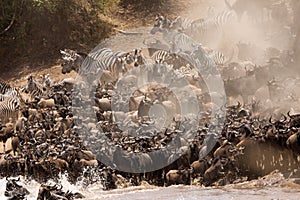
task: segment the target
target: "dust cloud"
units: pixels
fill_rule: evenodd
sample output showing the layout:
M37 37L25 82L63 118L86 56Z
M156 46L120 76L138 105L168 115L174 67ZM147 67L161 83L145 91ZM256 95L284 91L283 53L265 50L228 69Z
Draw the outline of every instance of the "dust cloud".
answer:
M228 6L225 0L201 0L194 3L187 9L185 17L195 20L200 19L214 19L219 27L220 23L222 27L214 30L209 30L196 39L207 47L222 52L229 61L219 69L225 84L226 91L233 90L241 91L241 94L231 95L227 95L227 100L228 104L233 104L239 101L245 104L256 104L259 112L280 117L282 113L285 114L290 110L293 112L300 112L299 99L300 101L300 82L298 64L299 51L297 47L299 46L299 38L297 20L300 8L298 1L290 0L256 0L252 1L242 0L227 0ZM228 19L219 15L230 11L234 14ZM245 81L248 84L240 84ZM250 77L254 81L249 81ZM234 84L229 83L234 80Z

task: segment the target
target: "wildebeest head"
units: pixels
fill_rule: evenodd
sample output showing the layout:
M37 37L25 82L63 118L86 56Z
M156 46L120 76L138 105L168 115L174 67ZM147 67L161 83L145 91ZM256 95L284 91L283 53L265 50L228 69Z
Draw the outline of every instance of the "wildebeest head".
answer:
M10 180L7 176L6 178L7 181L6 186L6 190L8 191L12 191L16 189L16 188L20 188L23 186L21 186L16 182L20 181L20 178L16 179L12 178Z
M10 198L8 199L24 199L26 195L28 195L30 192L25 188L18 184L17 182L20 181L20 178L16 179L14 178L10 178L6 177L7 182L6 185L6 190L4 194L6 196Z
M291 115L290 112L290 111L286 114L288 115L290 119L289 122L291 127L294 127L299 128L300 126L300 114L295 114Z

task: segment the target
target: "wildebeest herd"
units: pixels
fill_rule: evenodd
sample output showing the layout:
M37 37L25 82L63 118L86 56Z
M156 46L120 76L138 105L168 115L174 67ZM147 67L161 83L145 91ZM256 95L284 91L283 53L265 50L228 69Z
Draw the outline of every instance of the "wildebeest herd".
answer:
M157 40L147 44L147 48L138 48L131 51L114 51L108 48L101 48L86 54L67 49L61 51L62 57L62 73L66 74L74 70L79 74L79 79L67 78L60 81L52 81L48 73L40 77L28 76L27 85L19 87L13 87L5 81L0 81L0 114L1 118L0 141L0 172L2 177L7 177L6 197L22 199L30 192L18 183L17 179L8 177L21 175L29 179L34 179L42 184L37 198L67 199L84 198L80 193L62 192L62 185L44 185L50 178L57 181L65 173L72 184L82 179L87 185L100 182L105 190L140 184L144 181L157 186L168 186L174 184L197 184L206 186L230 184L258 178L277 169L284 173L299 175L300 133L300 115L286 109L286 105L299 103L300 94L297 88L300 80L292 76L294 58L290 52L272 48L263 50L268 60L262 65L255 65L257 55L246 61L242 60L256 48L248 44L240 45L239 60L233 61L220 51L210 49L196 42L192 38L194 33L205 32L215 28L219 31L223 28L224 16L233 16L231 12L222 12L221 17L188 21L181 17L171 20L164 16L157 16L150 34L162 33L164 41ZM217 78L224 80L224 87L228 103L217 107L211 96L225 97L210 91L206 83L216 82ZM164 126L158 126L151 113L156 105L166 111ZM170 142L175 142L178 149L166 149ZM117 86L122 87L122 91L133 91L133 93L118 93ZM163 86L155 83L166 80L169 85ZM139 82L151 84L138 89ZM194 116L193 109L195 105L198 109L198 115ZM194 93L196 98L189 97L190 92ZM232 9L239 9L236 2ZM83 88L91 89L87 93ZM131 70L136 72L128 75ZM178 93L174 94L174 87ZM287 102L282 109L283 102ZM96 76L100 73L101 79Z

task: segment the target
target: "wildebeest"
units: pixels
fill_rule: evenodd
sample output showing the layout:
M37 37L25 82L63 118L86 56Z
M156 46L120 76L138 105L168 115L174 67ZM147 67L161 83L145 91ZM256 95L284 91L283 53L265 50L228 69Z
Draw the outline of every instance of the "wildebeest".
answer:
M210 185L226 176L225 174L228 173L233 173L235 172L235 168L233 163L234 161L233 159L225 156L222 156L218 158L215 158L211 165L205 172L203 176L203 184L207 186Z
M288 148L290 148L293 152L294 153L297 155L300 155L300 133L298 132L296 133L295 133L288 138L286 142Z
M60 199L67 200L77 198L85 198L81 193L77 192L74 193L69 191L65 192L62 191L62 185L59 186L58 184L54 185L54 186L42 184L39 189L37 200L52 199Z
M197 160L192 163L191 166L193 168L193 172L192 176L193 178L199 176L200 176L200 177L204 175L205 171L209 168L210 164L206 159L199 159L201 160Z
M20 182L20 178L16 179L14 178L10 178L6 177L7 182L6 185L6 190L4 194L7 197L9 197L9 199L25 199L25 196L31 193L25 188L17 183L19 180Z
M174 184L180 184L189 185L191 180L191 174L193 173L193 169L185 169L181 170L170 170L166 175L166 186L168 186Z
M244 103L248 103L249 99L247 98L254 95L258 88L257 82L256 81L256 77L253 75L250 76L240 77L241 78L225 80L224 82L224 86L227 97L235 97L242 96Z

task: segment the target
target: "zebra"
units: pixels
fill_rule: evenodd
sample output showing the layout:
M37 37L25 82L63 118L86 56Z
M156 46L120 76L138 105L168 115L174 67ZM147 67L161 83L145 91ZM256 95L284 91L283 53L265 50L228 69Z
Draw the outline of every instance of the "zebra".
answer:
M197 38L197 36L215 32L215 31L219 32L222 31L225 26L233 22L237 21L237 17L235 12L231 10L229 11L224 11L217 14L214 14L214 12L210 12L210 14L205 18L201 18L194 20L188 18L184 18L180 16L177 16L174 20L169 23L165 22L164 24L164 28L168 28L174 30L184 33L194 38ZM167 21L165 17L159 17L161 18L156 18L156 25L160 24L158 23L159 20L163 21Z
M151 34L154 34L161 31L163 29L169 29L171 25L171 21L167 18L166 17L161 15L162 16L156 16L155 19L154 25L152 29L150 31Z
M26 90L30 95L33 100L36 97L40 98L41 97L47 96L47 90L43 85L36 81L32 75L30 75L27 80L27 85Z
M7 91L11 90L11 86L7 83L4 81L0 79L0 92L1 94L5 94Z
M95 64L96 62L96 66L103 66L98 62L103 62L103 60L109 56L113 56L113 53L111 49L105 48L103 48L97 51L93 52L89 54L73 51L75 50L65 49L64 51L60 51L63 56L64 57L62 57L64 61L62 64L62 73L64 74L69 73L73 70L78 73L82 65L85 66L81 71L82 72L96 72L97 69L93 69L94 66L95 68ZM105 67L101 67L101 69L105 70ZM108 63L103 64L104 65Z
M11 96L17 96L17 93L16 88L10 86L10 84L9 84L3 80L0 79L0 94L4 94L3 95L5 94Z
M200 71L201 75L205 75L206 76L213 73L216 68L216 61L213 60L209 54L207 54L202 46L203 45L198 45L197 51L196 49L192 54L193 60L194 58L195 65L198 69Z
M115 55L114 54L114 53L111 49L107 48L103 48L94 52L92 52L89 54L87 55L90 57L96 60L101 60L106 57L109 56Z
M171 20L170 28L174 30L177 30L181 32L185 32L186 30L190 30L191 28L191 26L193 22L193 20L188 18L184 18L180 16L177 16L172 22Z
M114 78L118 78L125 72L125 68L124 65L125 65L123 57L118 57L118 55L113 54L105 56L104 56L100 59L96 60L88 56L88 57L84 60L80 69L80 74L84 74L82 75L94 73L97 75L102 75L100 74L104 71L107 71L111 73L111 74Z
M224 65L225 63L225 58L224 54L218 51L210 50L212 51L208 52L208 55L207 55L210 59L214 61L215 65Z
M51 88L53 85L53 81L51 79L49 74L42 74L44 75L40 75L41 79L42 85L47 88Z
M240 21L245 13L247 14L247 16L253 19L256 21L260 19L260 20L264 20L264 10L266 9L270 9L275 1L269 0L253 0L249 1L241 0L236 0L232 5L226 0L224 0L225 2L226 7L230 10L235 12L239 21Z
M204 74L211 74L217 65L223 65L225 62L225 56L221 52L217 51L210 50L206 51L201 44L197 44L193 39L186 35L177 31L172 30L172 22L168 23L167 19L164 16L156 18L154 26L150 32L150 33L154 34L157 32L162 32L165 40L169 40L169 44L171 45L171 52L184 58L190 63L195 66L198 66ZM207 20L207 25L211 24L210 25L215 28L221 27L229 21L230 16L233 12L226 11L221 14L215 16L210 19L212 20ZM197 20L192 22L191 27L193 29ZM204 23L206 21L203 19L199 19ZM185 27L190 27L186 25ZM204 28L205 26L201 27Z
M154 52L152 56L151 54L151 59L155 61L155 63L159 64L160 63L164 63L168 60L172 59L173 58L172 54L168 51L164 50L158 50Z
M0 101L0 118L2 123L4 123L10 120L10 119L15 120L19 117L20 111L22 107L22 97L18 95L19 96L11 96L6 98L2 101Z
M60 50L60 52L62 55L62 60L63 60L61 64L62 68L62 74L70 73L73 69L76 72L78 72L81 66L81 65L87 56L87 54L86 53L78 52L68 49L64 49L66 50Z
M18 93L17 88L9 86L11 85L9 84L3 80L0 79L0 101L5 101L5 100L13 97L17 97L18 95Z
M111 49L105 48L100 49L100 50L92 52L89 54L77 53L73 50L69 50L61 51L63 58L66 62L61 66L63 67L62 72L63 74L71 72L73 70L81 75L85 75L93 73L98 73L104 70L110 71L113 75L117 77L125 70L124 65L124 59L122 58L126 56L125 52L118 51L114 53Z
M225 26L230 24L236 21L236 14L232 11L224 11L222 12L217 14L211 17L205 18L201 18L193 21L191 24L190 32L186 33L188 34L192 37L202 37L207 34L210 34L215 32L220 33L222 33Z
M185 34L184 33L174 32L176 33L172 33L168 36L166 37L170 37L172 38L171 45L171 53L173 53L177 54L180 52L190 53L196 50L197 43L191 38Z
M0 94L0 103L1 101L5 101L5 100L10 98L14 96L10 94Z
M171 29L171 23L167 18L163 16L158 16L160 17L156 17L154 25L150 32L151 34L155 34L160 31L163 35L163 39L170 45L171 53L188 52L190 53L196 50L197 45L195 41L191 38L185 34Z
M150 59L145 56L142 51L143 51L143 49L139 49L137 48L135 49L134 49L127 54L127 65L133 65L133 67L137 67L141 65L151 65L155 63L150 57Z

